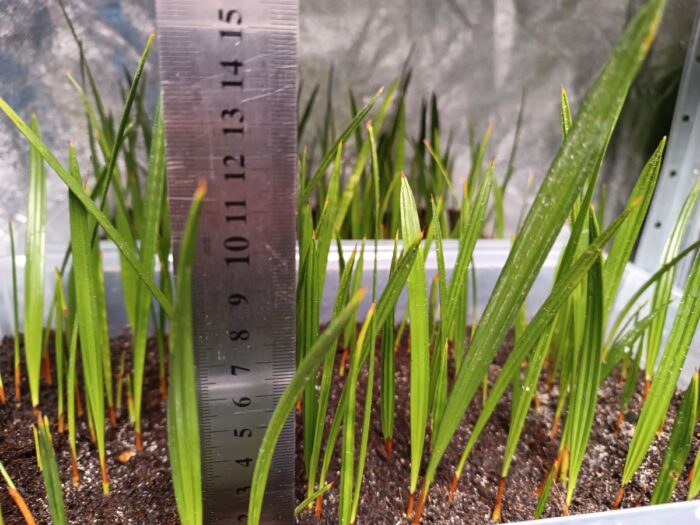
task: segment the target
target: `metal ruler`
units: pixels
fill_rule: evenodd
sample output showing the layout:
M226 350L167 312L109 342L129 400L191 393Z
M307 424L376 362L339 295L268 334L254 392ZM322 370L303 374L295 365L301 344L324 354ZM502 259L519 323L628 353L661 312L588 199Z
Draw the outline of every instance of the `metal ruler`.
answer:
M270 416L295 369L296 125L298 10L297 0L157 0L157 35L163 96L169 195L175 252L198 178L206 177L209 189L201 213L193 286L195 346L198 381L204 512L205 524L246 524L249 492L256 456ZM281 437L270 474L262 521L269 524L293 523L294 500L294 436L291 417Z

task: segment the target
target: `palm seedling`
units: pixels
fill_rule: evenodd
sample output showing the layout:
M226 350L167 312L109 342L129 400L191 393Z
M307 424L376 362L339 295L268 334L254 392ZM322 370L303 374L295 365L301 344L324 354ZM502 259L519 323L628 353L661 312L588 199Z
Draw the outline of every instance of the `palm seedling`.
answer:
M202 523L202 488L200 459L199 454L191 452L200 450L199 433L199 420L197 402L193 344L192 309L192 289L191 278L193 270L199 215L202 201L206 192L206 182L201 182L194 196L185 227L177 267L175 312L172 321L171 342L170 376L172 388L168 397L168 435L169 451L175 496L181 523L188 525L198 525Z
M699 382L697 371L693 377L677 413L672 431L664 458L651 499L652 504L666 503L670 501L684 465L688 457L698 414L698 392Z
M483 230L489 194L494 193L495 214L500 214L499 195L493 188L493 175L480 170L489 131L475 149L473 174L467 181L462 213L453 232L443 221L441 210L444 194L437 193L425 215L425 252L434 240L439 270L430 294L422 264L424 257L417 256L408 275L408 313L411 348L411 475L409 481L409 504L417 482L426 431L430 428L431 453L413 520L418 522L438 465L504 335L516 321L516 345L488 395L455 474L456 480L480 433L508 387L514 384L513 411L502 475L504 481L545 365L560 382L557 414L564 419L559 454L545 481L537 513L543 510L550 489L561 479L566 487L565 510L572 500L592 429L599 385L620 365L628 372L627 398L642 356L633 350L669 302L667 297L654 303L645 315L637 299L697 247L669 252L660 271L649 279L618 316L611 315L617 289L641 227L658 177L665 141L661 143L641 173L624 212L606 227L602 210L606 193L602 190L596 210L592 207L602 160L626 93L654 37L665 2L652 0L641 10L627 28L574 120L565 93L562 97L563 143L513 244L513 248L466 352L455 341L463 337L456 326L464 323L467 276L473 243ZM568 217L571 222L570 239L562 256L550 296L529 324L524 322L522 302L560 227ZM378 155L379 178L399 195L400 231L405 243L420 230L420 204L413 191L422 196L427 175L399 177L400 185L393 185L392 158ZM341 429L355 420L347 415L356 387L357 372L351 359L349 377L328 434L326 458L338 435L343 435L341 509L347 509L352 473L348 444L354 446L354 428ZM441 253L445 230L460 238L460 255L449 283ZM432 160L432 167L443 181L446 171L438 133L431 132L433 139L421 141L423 154ZM392 360L388 356L397 332L382 324L382 390L391 383ZM310 159L304 154L300 205L318 188L319 195L338 184L333 175L328 186L319 183L318 170L312 178L305 175ZM361 169L353 169L352 191L371 197L375 171L371 180ZM382 426L386 442L391 441L391 403L382 395ZM452 359L460 359L454 383L447 381L445 363L451 343L455 345ZM307 503L328 489L323 471L318 485L308 484ZM311 439L322 440L325 405L321 407ZM400 88L394 129L401 129L404 107ZM372 154L372 134L363 137L354 126L358 150L368 142ZM356 214L349 227L351 232L367 232ZM355 522L352 510L340 510L340 522ZM391 225L391 216L382 214L392 206L380 206L379 219ZM691 292L686 291L687 315L694 311ZM346 218L341 198L340 214L334 224L341 227ZM667 380L669 396L674 391L677 373ZM685 355L681 350L672 365L677 372ZM360 333L365 346L370 328L367 321ZM432 122L437 123L436 104L431 104ZM685 344L694 324L678 340ZM322 372L326 389L328 359ZM500 496L493 515L500 518ZM364 224L372 225L369 210ZM330 160L321 163L323 171L330 165ZM647 425L655 430L660 420ZM657 410L664 415L668 403ZM360 461L365 456L360 442ZM383 151L381 138L376 152ZM607 256L601 253L610 244ZM520 376L525 363L525 378ZM393 202L385 195L383 202Z
M665 144L663 140L643 170L622 214L604 223L604 191L593 205L601 164L628 88L653 39L664 0L649 0L626 29L574 119L565 92L561 95L563 143L514 239L511 253L480 320L473 314L471 337L467 337L467 314L476 286L472 260L476 242L493 219L493 234L504 235L504 192L512 176L524 104L524 94L506 174L501 180L487 157L493 129L489 124L482 138L470 140L472 166L462 186L460 209L452 216L449 208L456 203L451 137L444 141L436 96L421 105L418 136L407 134L407 98L410 70L361 108L351 92L352 120L336 138L331 83L318 140L322 155L313 148L300 152L297 372L273 414L256 462L248 516L249 523L259 523L268 472L279 434L295 404L303 424L305 496L295 511L306 512L315 502L318 515L330 490L338 493L338 522L350 525L361 519L364 476L371 432L380 427L388 459L392 460L396 399L396 351L405 331L410 337L410 473L407 480L409 518L419 522L442 459L476 393L483 386L484 400L458 463L453 467L453 493L478 439L508 389L512 388L510 425L492 517L501 518L506 483L525 423L544 372L558 383L557 419L562 421L559 452L545 478L535 514L542 514L553 486L564 483L566 512L573 499L593 426L600 384L620 366L627 373L620 406L628 408L642 362L651 381L651 395L643 407L623 475L623 486L633 478L667 412L698 317L699 262L696 258L665 352L655 368L675 264L697 248L697 243L680 252L680 243L697 195L693 192L664 253L662 266L615 316L612 308L626 265L642 225L658 175ZM32 156L30 226L35 233L27 245L27 275L40 275L43 166L47 165L68 185L71 228L70 264L58 270L51 314L54 321L59 427L65 409L74 482L78 482L77 447L78 394L84 393L88 427L95 437L106 491L105 426L114 420L126 385L130 420L134 421L136 448L141 448L141 410L149 319L155 324L162 394L166 395L165 366L169 365L168 410L169 454L178 513L183 524L202 523L202 503L199 441L192 338L191 281L198 215L205 188L198 187L182 241L174 284L168 275L169 227L160 109L152 120L145 115L141 77L150 39L135 75L128 77L119 124L105 110L77 37L83 63L80 82L71 79L86 112L94 180L83 181L73 146L66 169L43 143L36 124L27 126L1 98L0 107L30 143ZM114 396L99 243L101 232L115 243L121 256L125 309L134 334L133 370L128 370L122 353ZM652 502L668 501L689 451L699 396L696 376L680 406ZM561 227L568 219L571 232L547 298L528 323L523 302ZM61 524L61 494L48 425L43 419L36 430L52 519ZM356 320L361 307L364 266L371 250L364 242L348 255L340 250L342 236L375 239L371 304L358 331ZM320 306L334 240L339 248L339 281L331 322L323 329ZM43 309L25 351L33 406L41 369ZM382 291L377 288L378 238L396 239L387 283ZM508 330L515 329L515 345L489 389L487 371ZM310 116L321 91L316 86L300 116L299 137L309 137ZM457 259L451 274L445 264L445 242L449 236L457 240ZM30 287L24 306L37 311L44 285ZM402 289L408 289L408 309L403 319L394 313ZM381 425L372 422L376 374L379 385ZM425 263L432 246L437 259L438 273L431 281ZM140 166L137 151L141 142L149 153L147 167ZM698 468L691 475L690 497L700 491ZM645 290L656 288L649 309L639 302ZM335 478L330 463L339 456L341 469ZM166 352L165 329L170 320L170 351ZM162 271L159 283L153 277L157 259ZM348 353L336 360L339 341ZM335 386L340 389L336 404L331 401Z
M616 503L618 504L624 492L624 486L628 484L640 466L659 427L663 422L691 342L700 320L699 302L700 298L700 256L693 263L664 351L651 384L648 397L641 411L628 453L622 478L622 484Z
M143 115L143 91L138 91L139 81L153 38L149 40L125 98L125 107L118 128L114 129L111 115L106 114L77 36L81 54L83 80L87 77L96 110L80 84L69 77L83 102L87 117L95 183L90 189L89 178L82 180L74 146L69 147L69 167L63 166L43 142L35 118L30 127L0 98L0 107L27 139L31 147L30 178L30 217L27 240L25 286L25 354L33 407L37 408L41 354L51 325L55 326L54 351L58 389L58 419L61 432L67 420L73 484L79 483L77 420L82 414L81 389L84 393L88 430L97 447L104 491L109 490L105 446L105 424L108 419L116 425L102 257L98 241L102 231L117 244L128 279L133 278L136 292L131 296L135 305L127 303L126 308L134 313L136 338L142 349L136 349L134 363L134 395L140 397L149 313L152 297L160 302L162 315L173 316L168 285L160 287L153 280L155 253L167 260L168 254L163 252L159 236L169 223L160 212L166 198L164 179L162 121L157 116L152 131ZM71 239L62 267L56 273L56 285L46 330L43 330L43 246L45 175L44 164L48 165L68 186ZM188 414L188 421L192 421L192 403L193 367L181 364L189 335L185 326L175 337L177 352L172 364L179 371L173 385L173 402ZM173 475L177 480L178 505L184 521L191 522L192 501L202 497L194 479L199 477L198 466L173 460ZM134 134L129 115L134 104L144 141L151 146L144 197L132 171L126 183L122 180L117 159L123 157L128 170L140 171L136 158ZM60 523L62 496L55 490L57 477L50 466L53 452L45 448L49 425L41 422L36 431L37 453L45 475L53 520ZM173 447L190 450L192 437L175 429L170 440ZM179 301L181 312L171 326L175 329L184 325L178 320L186 316L189 299ZM11 230L13 274L14 306L17 311L14 241ZM15 353L19 350L18 316L15 310ZM134 403L132 409L139 430L138 410ZM113 197L114 211L107 204L108 192ZM19 375L16 369L16 396L19 397ZM67 292L64 296L63 274L67 276ZM186 427L190 434L197 429L196 423ZM134 209L126 210L127 199ZM105 165L98 163L101 153ZM134 222L141 216L137 230ZM188 263L185 258L182 266L187 269ZM16 354L15 367L20 362Z
M98 277L96 260L97 254L91 245L91 227L87 210L74 195L69 195L71 231L71 246L73 262L73 275L76 298L76 321L78 329L85 382L88 412L96 438L99 451L103 490L106 494L109 490L109 480L106 467L104 423L104 382L99 324L99 315L92 299L97 296ZM80 174L74 150L71 146L69 171L74 181L81 182Z
M24 499L18 490L9 474L2 463L0 461L0 474L3 478L7 486L7 490L11 498L20 511L22 516L27 524L28 525L34 525L36 523L32 514Z
M8 223L10 239L12 274L13 319L13 341L14 357L13 361L14 367L14 394L15 402L19 404L21 391L20 387L21 381L21 368L19 314L18 299L16 258L13 226L11 219Z
M628 88L652 41L662 13L663 1L651 1L641 10L627 28L587 96L545 179L517 237L505 266L482 316L469 352L459 371L449 398L442 422L435 435L431 457L425 475L416 522L420 517L420 510L435 475L436 469L476 389L475 378L482 377L513 320L564 220L585 183L596 177L609 139L622 106Z
M27 233L25 251L26 261L25 265L24 340L25 356L32 406L37 407L39 403L39 385L40 363L42 355L42 330L44 298L44 260L45 238L46 204L46 185L44 169L44 161L36 148L32 147L30 151L30 177ZM40 136L39 124L36 118L32 116L31 129L36 135Z
M44 480L52 520L55 525L65 525L68 523L65 512L61 482L49 425L48 419L45 417L37 422L38 432L37 431L41 460L41 468Z

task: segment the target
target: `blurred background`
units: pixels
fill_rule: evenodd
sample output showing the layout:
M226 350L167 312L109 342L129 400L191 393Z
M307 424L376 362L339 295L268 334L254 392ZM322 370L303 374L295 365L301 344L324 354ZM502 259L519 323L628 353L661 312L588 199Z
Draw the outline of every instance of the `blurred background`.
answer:
M469 169L468 129L470 125L478 138L491 123L492 137L488 157L496 160L497 175L503 178L511 151L520 104L524 99L522 128L513 177L506 196L508 226L513 229L522 203L529 174L540 181L560 142L559 101L561 85L567 88L574 112L627 21L644 0L384 0L300 0L300 79L303 84L302 104L317 83L321 85L315 110L303 140L311 146L320 127L331 69L335 124L339 131L349 116L348 89L363 100L398 76L405 61L413 71L407 106L409 127L417 128L422 100L436 94L444 130L451 131L456 176ZM24 118L36 113L46 141L53 150L67 152L69 140L75 141L82 151L83 165L87 169L86 132L80 100L65 76L66 71L79 76L78 51L56 0L0 0L0 94ZM609 153L603 177L608 187L608 216L620 210L646 158L669 128L683 64L698 0L670 0L652 52L633 88ZM154 29L155 7L151 0L64 0L105 98L105 106L118 113L126 80L125 70L133 71L149 33ZM26 207L28 151L26 143L5 118L0 119L0 253L8 253L7 219L15 221L22 247ZM68 238L67 191L57 177L48 178L47 243L63 245ZM157 53L152 53L146 72L150 104L155 104L158 92Z

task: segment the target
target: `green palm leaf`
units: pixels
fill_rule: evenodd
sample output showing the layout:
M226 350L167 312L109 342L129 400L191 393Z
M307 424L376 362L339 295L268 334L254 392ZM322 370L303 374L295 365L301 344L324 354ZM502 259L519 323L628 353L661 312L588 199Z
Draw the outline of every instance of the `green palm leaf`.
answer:
M152 280L157 248L159 229L161 221L161 207L163 203L163 194L165 182L165 147L161 104L159 103L156 113L153 131L144 205L145 215L143 223L140 227L141 232L140 261L147 273L147 277ZM139 451L141 447L141 411L145 362L148 333L148 324L152 300L150 290L140 281L137 288L134 334L134 351L133 374L136 447Z
M98 207L82 186L82 182L73 178L48 148L41 139L16 113L0 96L0 108L8 117L29 142L66 185L78 201L84 206L86 210L97 222L134 269L164 310L171 316L173 312L172 305L153 280L148 278L148 273L139 260L138 256L106 216Z
M651 504L666 503L670 501L690 451L691 444L694 436L694 430L698 412L699 377L696 371L686 392L677 414L661 468L651 498Z
M32 404L35 408L39 403L40 371L42 352L42 329L44 300L44 263L46 208L46 180L43 160L37 148L31 145L30 152L29 200L25 254L26 258L25 273L24 334L25 357ZM31 124L31 131L40 138L40 131L38 121L32 115Z
M622 478L622 485L629 483L644 459L658 429L664 418L675 389L684 362L700 318L700 257L696 257L692 267L662 357L655 375L646 401L642 409L632 441L629 448Z
M409 490L411 495L415 494L423 451L428 417L429 385L429 334L425 266L422 247L419 247L417 256L408 278L408 308L410 323L411 350L410 365L410 420L411 468ZM404 176L402 180L401 197L401 213L402 235L405 244L419 236L421 232L416 205L410 186Z
M79 332L81 357L86 395L89 411L96 436L102 473L102 483L105 494L109 491L109 483L106 468L104 415L104 381L99 329L100 321L95 302L98 291L97 265L95 263L95 254L91 242L91 231L87 209L74 194L69 194L71 245L73 256L73 275L77 309L76 316ZM70 177L79 184L81 179L74 148L70 146Z
M339 315L335 317L311 348L304 359L299 365L296 373L278 403L273 413L261 445L255 465L249 503L248 522L252 525L259 525L266 483L276 443L297 399L310 379L315 377L316 371L323 361L327 352L334 349L333 345L363 298L366 292L362 290L354 295Z
M193 339L192 312L192 275L195 257L199 216L203 199L206 192L206 184L201 182L194 195L185 226L177 264L175 312L171 322L170 347L170 389L167 409L168 449L172 473L173 487L180 521L185 525L200 525L202 521L202 489L200 455L199 421ZM153 145L157 148L158 139L154 138Z
M441 423L437 430L433 444L433 449L424 482L426 489L431 484L438 466L489 364L503 339L542 265L544 260L584 183L597 173L629 87L653 40L659 24L665 0L651 0L637 14L618 41L608 60L588 94L569 132L566 140L559 150L543 182L486 307L474 337L470 350L460 368ZM424 490L421 503L428 494Z
M58 466L52 441L48 419L45 417L38 425L38 440L42 463L42 472L48 500L51 517L54 525L66 525L68 522L65 512L62 489Z

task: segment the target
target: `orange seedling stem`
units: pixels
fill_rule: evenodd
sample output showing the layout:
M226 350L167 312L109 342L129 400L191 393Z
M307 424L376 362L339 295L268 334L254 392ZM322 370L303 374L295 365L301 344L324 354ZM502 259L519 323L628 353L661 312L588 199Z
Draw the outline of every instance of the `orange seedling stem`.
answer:
M649 378L645 378L645 382L643 396L643 402L645 402L648 396L650 389L651 385L651 381Z
M130 418L133 411L133 403L134 401L132 391L129 387L127 390L127 409L130 415Z
M665 418L664 418L659 425L659 426L656 431L656 436L658 437L663 431L665 422Z
M29 509L24 499L21 495L15 488L8 486L7 489L10 496L20 511L27 525L36 525L34 518Z
M82 417L84 414L84 409L80 392L80 390L76 384L75 392L76 406L76 413L77 417Z
M167 381L167 377L163 374L160 378L160 391L162 398L162 399L166 400L167 398L168 386Z
M554 374L555 372L554 367L548 359L546 363L550 363L548 367L547 368L546 380L547 392L550 393L552 392L554 385Z
M113 406L109 406L108 409L110 423L112 427L117 427L116 410L114 406Z
M456 471L453 475L453 477L448 495L448 501L453 501L454 497L454 495L458 486L459 480L459 476Z
M53 385L52 369L49 354L47 349L43 354L42 359L42 374L46 383L49 385Z
M338 368L338 373L339 377L343 377L345 373L345 370L348 358L348 348L344 346L343 347L343 351L341 355L341 357Z
M614 509L618 509L621 503L624 496L624 486L621 486L618 491L616 495L615 499L611 508L614 510Z
M613 435L618 435L620 434L624 416L622 410L618 411L618 412L615 430Z
M415 498L415 494L414 493L410 493L408 503L406 515L409 518L414 515Z
M393 442L392 438L386 438L385 441L385 448L387 459L391 460L393 453Z
M420 522L424 508L424 505L427 498L426 486L424 482L420 492L417 508L412 521L412 525L418 525Z
M503 497L506 487L506 478L501 476L492 514L492 520L496 522L501 522L502 504Z
M323 502L323 495L319 495L316 500L315 509L315 517L320 518L322 514Z
M545 486L548 478L550 474L554 473L553 477L555 478L558 476L560 463L560 457L558 456L555 460L537 489L536 494L538 498L541 496Z
M564 449L561 453L560 464L559 462L557 474L562 482L566 482L568 478L569 460L569 449Z
M560 420L559 415L556 415L553 420L552 427L550 433L550 437L551 439L555 439L558 431L559 422Z
M14 370L14 391L15 401L18 402L20 401L21 393L21 367L16 366Z
M142 437L140 432L136 430L135 435L135 448L137 452L141 452L143 449Z
M71 450L71 478L73 486L76 487L80 484L80 477L78 467L77 460L75 456Z
M110 485L107 469L106 463L105 459L101 459L100 462L101 473L103 492L104 494L108 494Z

